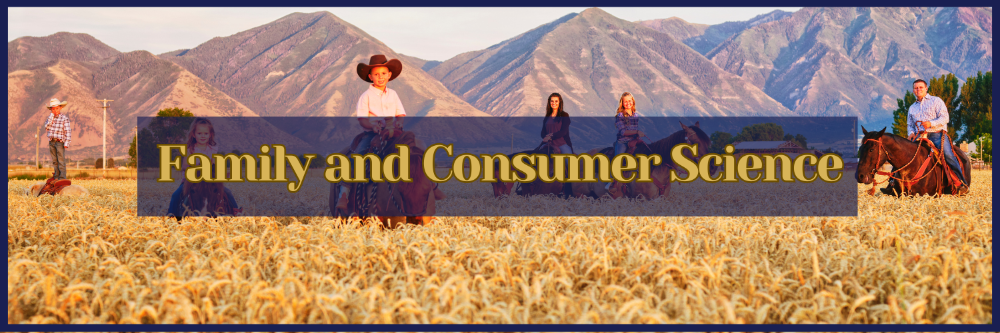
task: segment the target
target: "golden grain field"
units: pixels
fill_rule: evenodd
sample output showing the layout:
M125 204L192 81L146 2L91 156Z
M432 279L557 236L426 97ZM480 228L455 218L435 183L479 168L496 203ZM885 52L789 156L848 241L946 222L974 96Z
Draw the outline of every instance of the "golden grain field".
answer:
M858 186L859 216L855 218L788 217L574 217L441 217L435 225L388 231L326 218L252 218L189 219L181 223L165 218L136 218L136 181L74 180L91 191L87 198L23 196L30 181L8 181L8 323L362 323L859 323L992 323L992 172L974 170L970 196L960 198L867 196L868 186ZM438 203L438 209L456 209L470 197L458 195ZM683 196L683 185L672 189L672 198Z

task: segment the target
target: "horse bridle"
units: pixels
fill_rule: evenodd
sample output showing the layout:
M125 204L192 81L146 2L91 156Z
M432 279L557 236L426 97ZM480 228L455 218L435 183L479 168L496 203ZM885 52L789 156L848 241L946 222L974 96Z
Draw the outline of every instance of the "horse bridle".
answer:
M927 172L922 175L918 175L917 179L909 180L904 179L901 177L894 177L892 171L888 172L878 171L882 164L882 154L885 153L885 163L891 163L888 151L885 149L880 137L877 139L870 138L866 139L862 142L866 144L870 141L874 142L878 150L878 155L875 165L871 171L873 175L872 179L873 183L873 188L879 184L890 181L888 179L894 179L907 184L912 184L925 178L932 172ZM928 142L931 150L931 156L927 156L935 161L935 167L939 161L937 158L932 158L936 155L933 143L929 139L921 138L917 141L925 140ZM894 171L897 172L904 169L914 162L917 156L920 154L918 145L918 148L914 153L913 157L905 164ZM879 182L874 179L875 174L887 176L889 177L885 182Z

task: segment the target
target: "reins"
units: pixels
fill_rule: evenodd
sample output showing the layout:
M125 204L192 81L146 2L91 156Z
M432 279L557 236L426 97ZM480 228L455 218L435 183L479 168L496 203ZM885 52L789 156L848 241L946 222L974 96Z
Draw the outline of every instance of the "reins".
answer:
M377 198L378 186L373 180L369 179L368 183L356 184L359 186L356 191L355 204L355 214L361 218L363 213L365 217L373 217L377 216L378 210ZM402 193L394 193L393 190L395 183L390 182L387 186L390 200L399 213L406 217L407 214L404 206L400 205L395 194L402 195ZM395 145L389 145L389 142L399 138L395 137L391 140L381 140L381 146L369 148L372 152L381 157L384 158L389 148ZM373 185L371 193L366 200L363 189L369 185ZM371 164L365 164L365 173L370 174ZM426 213L426 207L419 215Z
M891 179L895 179L900 182L903 186L907 187L925 178L932 173L930 171L940 163L941 155L930 140L924 137L918 139L918 146L910 160L905 164L894 171L899 172L907 167L915 161L916 157L920 154L919 145L922 141L928 143L930 151L930 155L923 162L917 172L915 178L909 179L902 177L898 177L892 176L893 172L889 172L877 171L881 166L881 157L884 152L886 156L886 162L890 162L888 152L885 148L880 138L876 139L869 138L865 140L864 143L871 141L875 142L875 144L879 151L875 166L872 170L873 174L888 176L885 181L879 182L873 178L872 190L879 184L886 183ZM935 164L929 169L927 169L932 159ZM938 186L938 192L941 192L940 183Z

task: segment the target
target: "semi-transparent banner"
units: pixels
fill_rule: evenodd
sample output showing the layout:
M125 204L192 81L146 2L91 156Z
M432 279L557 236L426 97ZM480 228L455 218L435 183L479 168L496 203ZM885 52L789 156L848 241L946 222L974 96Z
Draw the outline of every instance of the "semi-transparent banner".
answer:
M779 216L856 216L858 190L852 162L857 150L857 117L549 117L545 118L439 117L366 118L346 117L144 117L138 119L138 215L143 216L168 216L213 214L247 216Z

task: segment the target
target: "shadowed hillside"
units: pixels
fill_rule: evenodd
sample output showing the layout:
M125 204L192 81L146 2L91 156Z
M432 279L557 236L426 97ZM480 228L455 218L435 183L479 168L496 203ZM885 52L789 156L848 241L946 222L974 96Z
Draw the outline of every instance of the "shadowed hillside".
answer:
M257 116L255 113L176 64L161 59L146 51L116 53L100 60L90 61L62 59L53 60L29 69L16 70L8 73L8 106L9 156L14 157L35 156L35 134L50 112L45 107L51 97L71 102L64 111L73 122L73 138L67 154L70 158L94 157L100 155L104 116L99 99L111 99L107 117L107 135L108 155L115 156L126 154L133 135L137 116L152 116L162 108L179 107L192 111L197 116ZM47 45L54 43L45 40L51 36L57 43L66 36L58 34L32 41L36 44ZM76 59L91 59L98 55L74 54ZM18 45L21 39L8 43ZM42 142L44 150L48 142Z
M673 17L666 19L649 20L636 22L643 25L668 34L684 43L702 54L706 54L723 42L742 31L758 25L784 19L793 13L776 10L769 13L759 15L749 20L729 22L713 25L690 23L678 17Z
M215 38L192 49L172 52L160 56L182 66L262 115L273 116L348 116L354 114L358 96L369 86L356 73L356 63L367 63L371 55L384 54L390 58L402 58L404 67L400 77L390 83L389 87L397 91L408 114L414 116L432 115L441 116L487 116L477 109L453 95L435 79L420 69L424 62L412 63L386 46L363 31L327 12L307 13L294 13L268 24L229 36Z
M756 87L720 69L704 57L668 35L638 24L619 19L599 9L593 8L580 13L568 15L484 50L461 54L430 69L449 89L482 110L498 117L542 115L546 97L554 91L564 95L567 112L579 115L613 115L621 92L628 91L635 95L639 112L646 115L722 116L727 115L786 115L790 112Z
M119 52L88 34L60 32L46 37L22 37L8 42L8 61L7 72L9 73L17 70L28 69L61 59L80 61L97 61L118 54Z
M745 30L707 54L716 64L761 88L771 96L800 115L845 116L859 116L863 122L886 122L891 116L891 111L897 107L896 102L917 78L927 79L951 72L961 78L992 69L992 10L988 8L805 8L784 19Z

